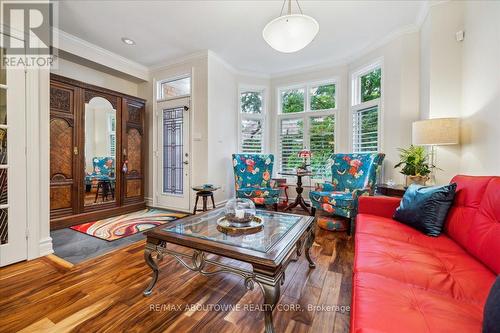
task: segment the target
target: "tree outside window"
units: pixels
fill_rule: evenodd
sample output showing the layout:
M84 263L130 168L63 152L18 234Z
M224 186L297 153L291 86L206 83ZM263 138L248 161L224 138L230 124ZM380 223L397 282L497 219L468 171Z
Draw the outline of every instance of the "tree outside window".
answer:
M381 69L379 68L365 75L361 76L361 102L366 102L381 97Z
M281 96L282 113L295 113L304 111L304 89L289 89L291 90L282 91Z
M311 100L311 104L310 106L311 110L321 110L334 109L336 105L335 102L335 84L329 84L327 85L323 85L312 88L310 92Z
M259 92L245 91L247 92L243 92L240 94L241 102L241 112L243 113L258 114L262 113L262 94L263 93Z

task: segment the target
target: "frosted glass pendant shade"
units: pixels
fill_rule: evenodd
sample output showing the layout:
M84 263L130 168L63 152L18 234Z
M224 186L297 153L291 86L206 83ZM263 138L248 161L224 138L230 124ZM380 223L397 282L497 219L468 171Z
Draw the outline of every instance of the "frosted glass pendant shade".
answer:
M309 16L301 14L292 14L278 17L267 24L263 30L263 38L271 47L278 51L285 53L292 53L301 50L313 40L319 31L319 24L315 19Z

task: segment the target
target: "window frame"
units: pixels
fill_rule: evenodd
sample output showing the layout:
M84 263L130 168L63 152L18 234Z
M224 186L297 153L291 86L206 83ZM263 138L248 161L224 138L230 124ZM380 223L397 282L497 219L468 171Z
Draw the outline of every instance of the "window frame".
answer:
M239 85L238 90L238 111L237 109L238 116L237 123L238 129L237 133L238 139L238 153L243 153L242 146L242 130L241 126L243 120L260 120L262 124L262 142L261 144L262 148L261 153L264 153L268 151L267 146L268 141L267 130L267 125L268 121L267 116L267 87L263 86L253 85ZM253 92L260 93L262 97L262 112L259 114L246 113L242 112L241 95L244 92Z
M384 67L383 58L379 58L357 69L350 74L351 87L350 91L349 116L349 151L355 153L361 153L358 151L354 151L354 135L355 128L354 117L356 112L362 111L370 108L377 107L377 152L383 151L383 115L384 85ZM381 69L380 93L380 97L365 102L361 102L361 77L377 69Z
M328 116L333 115L335 123L334 128L334 134L335 146L332 154L338 150L338 136L339 106L338 96L340 96L339 92L341 86L339 77L332 77L327 79L312 81L296 84L276 87L276 91L277 115L275 140L277 169L276 169L278 173L282 172L282 162L280 146L281 128L281 121L284 119L302 119L304 124L303 133L303 147L308 147L310 150L310 128L311 123L310 119L316 117ZM320 110L310 110L311 92L311 88L329 84L335 84L335 92L334 96L335 104L335 108ZM301 89L301 88L305 90L304 99L304 111L293 113L282 113L282 106L281 95L283 91L294 89ZM311 177L311 181L324 181L324 179ZM284 178L294 178L289 176L281 176Z
M192 73L184 73L182 74L170 77L169 78L156 81L156 102L160 102L165 101L178 99L187 98L191 97L193 88L193 77ZM163 98L163 94L162 85L164 83L180 80L185 79L190 77L190 92L187 94L176 96L175 97Z

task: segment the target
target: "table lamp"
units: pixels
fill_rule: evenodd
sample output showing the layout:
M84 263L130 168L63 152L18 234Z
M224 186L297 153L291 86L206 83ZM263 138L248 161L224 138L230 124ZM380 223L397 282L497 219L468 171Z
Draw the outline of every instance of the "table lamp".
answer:
M414 145L425 146L431 146L431 160L430 162L432 170L431 175L434 179L435 151L435 146L452 145L460 144L460 118L433 118L435 119L430 119L412 122L412 142Z
M307 149L304 149L298 152L298 156L299 158L303 158L303 162L301 166L298 168L298 172L305 172L309 171L307 169L310 165L309 163L308 165L307 159L312 157L312 153L311 151Z

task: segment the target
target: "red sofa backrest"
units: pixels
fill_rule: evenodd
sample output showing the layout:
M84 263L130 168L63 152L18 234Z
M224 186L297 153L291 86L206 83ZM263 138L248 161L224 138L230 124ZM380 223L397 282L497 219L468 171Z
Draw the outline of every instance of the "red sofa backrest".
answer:
M451 181L457 183L457 191L453 205L447 217L446 228L446 233L454 240L494 272L500 275L500 177L482 176L469 176L459 175L454 177Z

